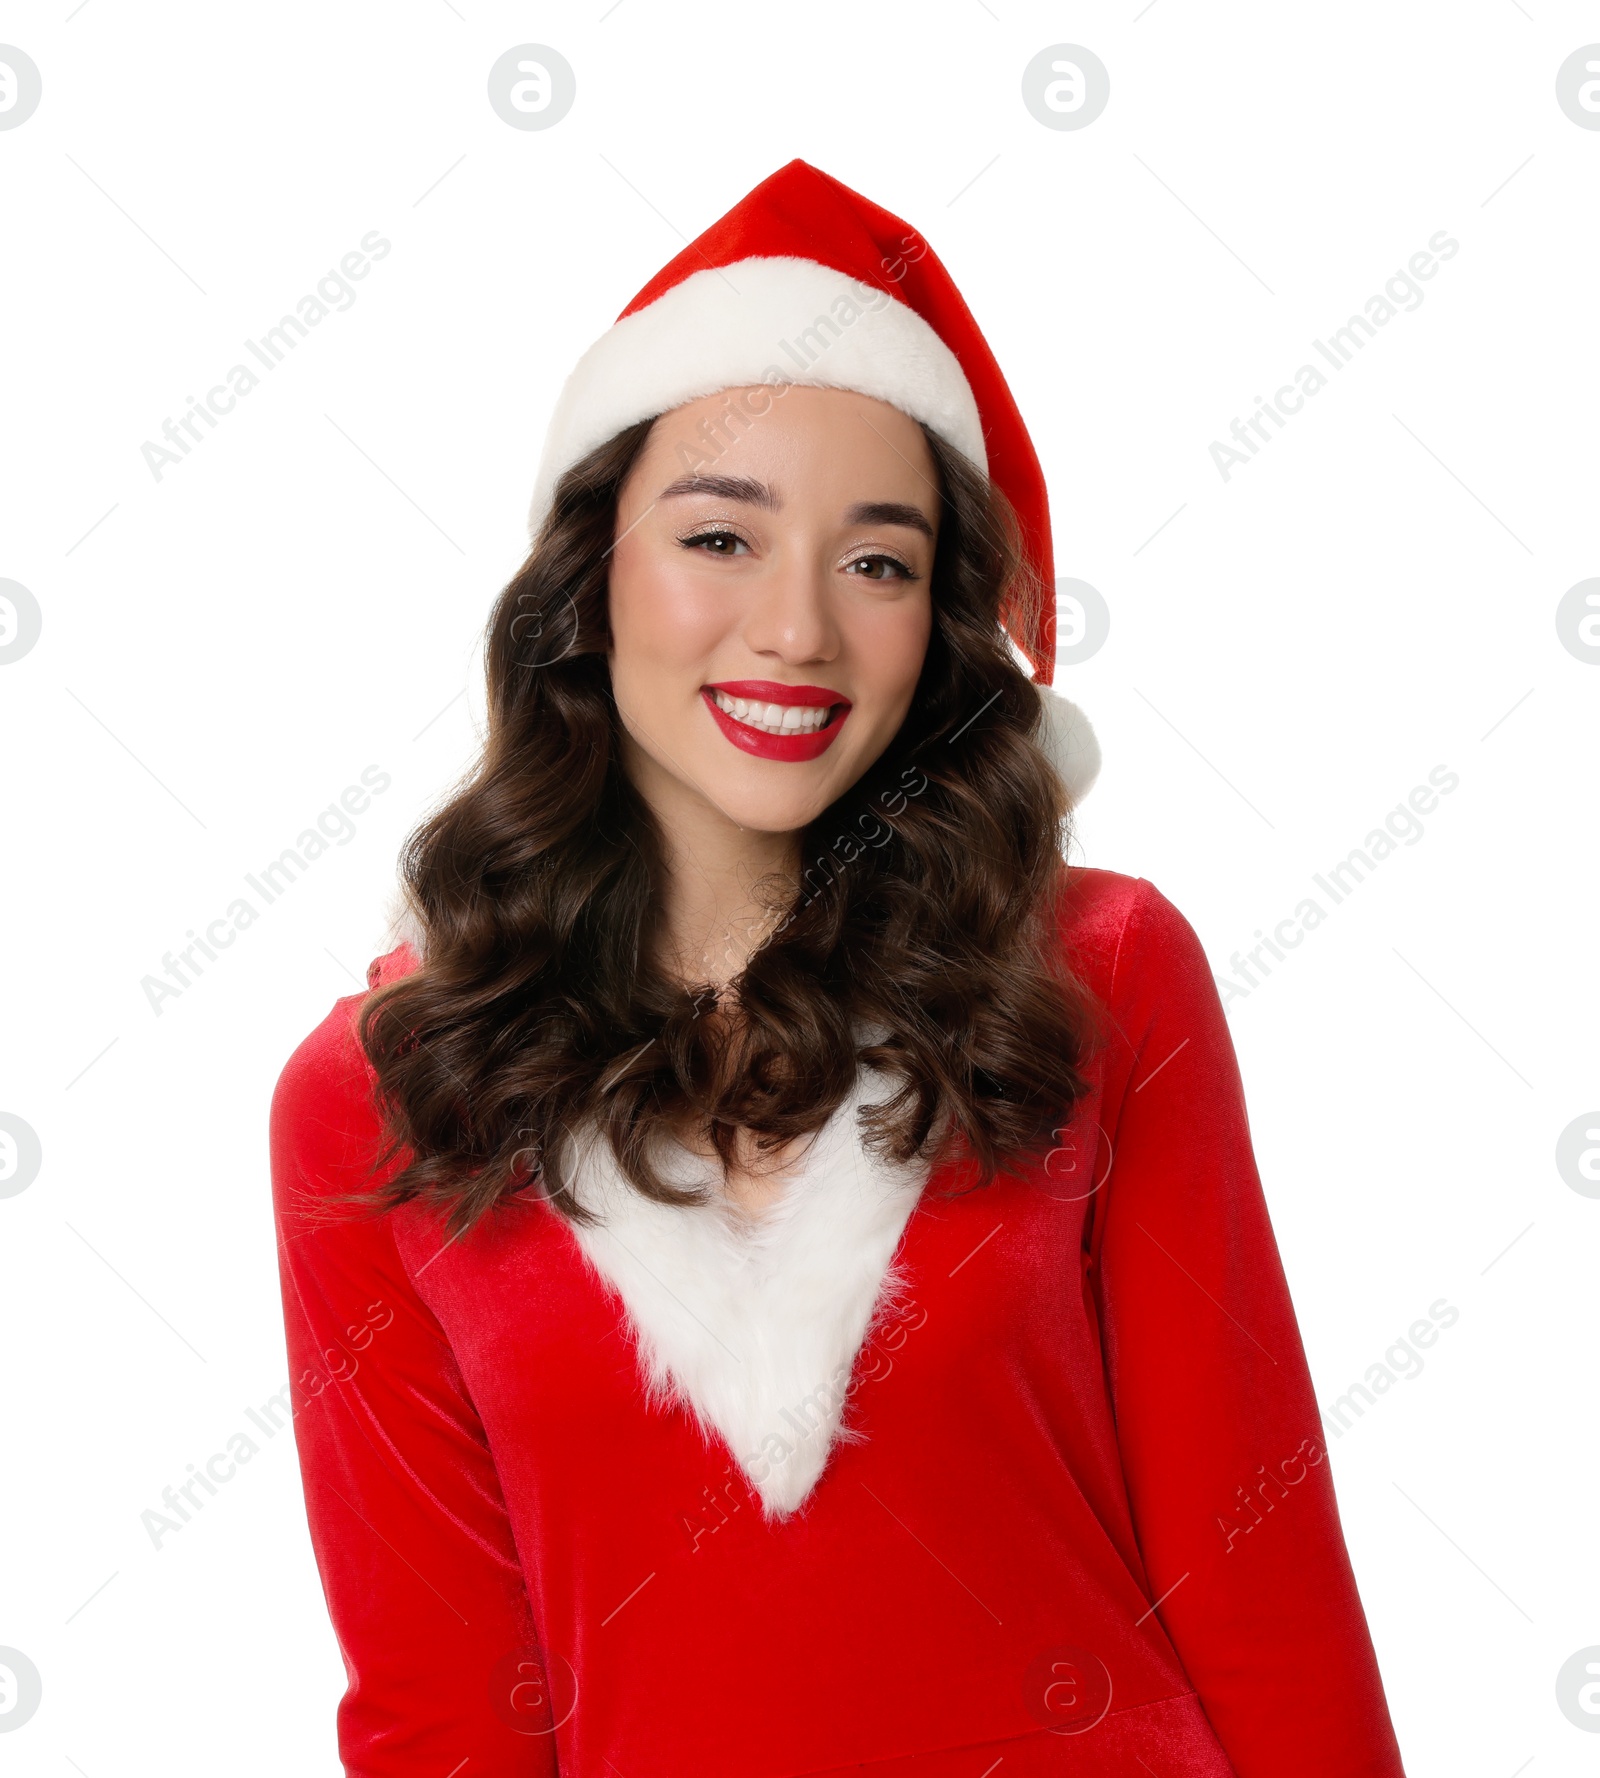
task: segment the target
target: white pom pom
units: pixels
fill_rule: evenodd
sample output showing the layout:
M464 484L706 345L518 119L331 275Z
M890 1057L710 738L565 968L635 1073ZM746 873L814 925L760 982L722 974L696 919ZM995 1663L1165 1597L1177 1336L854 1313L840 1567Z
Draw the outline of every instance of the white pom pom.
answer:
M1044 705L1044 719L1039 742L1062 778L1073 806L1080 802L1097 780L1101 764L1100 748L1092 726L1082 710L1050 686L1035 684Z

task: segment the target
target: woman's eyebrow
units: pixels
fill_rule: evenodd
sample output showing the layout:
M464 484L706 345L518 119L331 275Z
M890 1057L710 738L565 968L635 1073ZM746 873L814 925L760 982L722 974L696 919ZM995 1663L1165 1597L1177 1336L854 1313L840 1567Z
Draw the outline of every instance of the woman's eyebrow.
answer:
M775 490L764 483L749 477L708 476L689 475L678 479L663 489L657 498L664 499L688 495L707 495L749 503L775 511L781 507L781 501Z
M919 508L909 503L891 502L864 502L851 507L846 515L847 522L854 524L887 524L903 526L920 532L932 540L934 536L933 526Z

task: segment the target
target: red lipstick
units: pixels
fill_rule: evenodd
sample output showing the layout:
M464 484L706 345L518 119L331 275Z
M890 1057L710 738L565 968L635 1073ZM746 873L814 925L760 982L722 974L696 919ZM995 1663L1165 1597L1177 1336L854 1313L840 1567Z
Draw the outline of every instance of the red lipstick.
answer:
M811 685L790 685L764 680L718 682L701 688L701 697L721 731L733 744L754 757L785 761L803 761L819 757L838 736L849 714L852 702L829 688ZM811 708L835 707L828 724L817 730L776 735L742 721L720 708L712 694L715 689L731 697L764 703Z

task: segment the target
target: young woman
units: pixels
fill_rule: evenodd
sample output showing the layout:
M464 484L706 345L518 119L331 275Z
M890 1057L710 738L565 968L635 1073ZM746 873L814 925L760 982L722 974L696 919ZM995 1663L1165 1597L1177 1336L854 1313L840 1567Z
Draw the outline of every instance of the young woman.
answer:
M414 835L404 859L407 934L293 1054L273 1100L272 1155L296 1426L313 1545L349 1676L337 1727L346 1771L364 1778L988 1778L1053 1774L1391 1778L1402 1769L1341 1531L1314 1395L1254 1161L1236 1058L1204 951L1183 915L1149 881L1064 863L1071 809L1098 765L1089 727L1052 691L1052 574L1043 478L1007 386L944 267L907 225L798 160L768 179L654 279L572 373L552 423L533 508L533 550L496 605L488 638L489 738L471 781Z

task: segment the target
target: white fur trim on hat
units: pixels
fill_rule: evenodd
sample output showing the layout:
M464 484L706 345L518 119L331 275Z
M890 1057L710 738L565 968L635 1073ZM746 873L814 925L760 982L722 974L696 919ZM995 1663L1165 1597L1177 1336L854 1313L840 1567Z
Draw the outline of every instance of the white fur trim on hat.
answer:
M561 390L546 438L529 515L530 535L539 531L561 473L628 425L725 389L763 384L845 388L881 399L926 423L987 473L987 454L977 404L958 359L924 318L892 295L807 258L755 257L693 273L644 308L617 322L583 354Z

